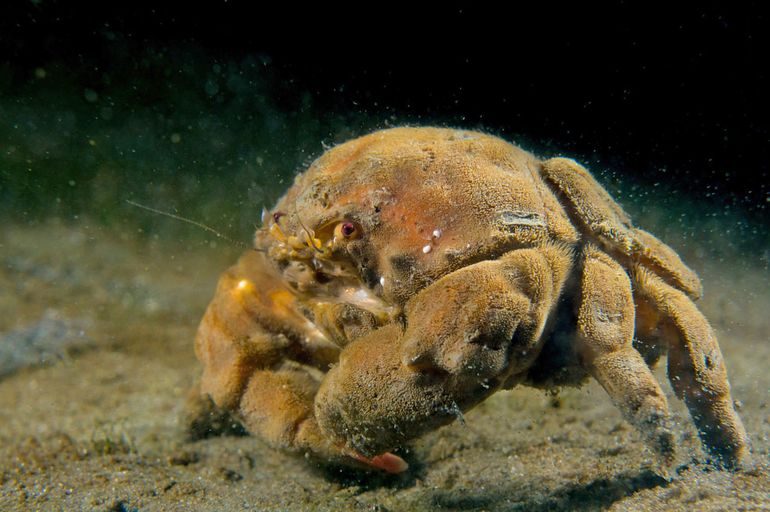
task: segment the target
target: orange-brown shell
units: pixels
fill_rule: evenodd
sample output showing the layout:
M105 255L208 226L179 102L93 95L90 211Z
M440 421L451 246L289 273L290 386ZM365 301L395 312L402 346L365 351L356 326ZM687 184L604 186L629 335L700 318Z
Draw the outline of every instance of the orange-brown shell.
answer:
M348 256L354 260L364 281L388 303L403 305L413 294L447 273L481 260L494 259L509 250L537 245L549 241L572 244L587 236L612 252L628 267L638 261L693 297L700 295L700 283L696 275L680 261L675 252L647 233L632 227L626 214L581 166L566 158L543 161L504 140L478 132L439 128L414 128L402 127L375 132L330 149L294 180L294 184L273 210L285 213L280 222L282 230L303 239L328 234L339 221L354 220L363 232L361 238L347 245ZM257 232L257 244L264 243L265 235Z
M373 286L383 282L382 296L389 302L402 304L417 291L439 277L475 261L494 258L511 249L529 246L549 240L576 242L577 234L562 206L539 175L540 162L532 155L498 138L476 132L435 128L397 128L377 132L335 147L316 160L307 171L297 177L293 186L275 207L275 211L288 212L280 227L301 237L305 227L316 232L347 218L361 225L363 236L349 248L360 265L366 268L364 278Z

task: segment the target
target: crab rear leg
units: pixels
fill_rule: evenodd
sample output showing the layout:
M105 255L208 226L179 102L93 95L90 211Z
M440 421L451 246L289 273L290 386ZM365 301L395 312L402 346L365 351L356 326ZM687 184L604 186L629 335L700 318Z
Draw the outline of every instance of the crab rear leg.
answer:
M676 395L685 402L698 429L701 440L720 465L730 468L740 467L749 461L749 441L743 425L734 408L724 360L718 345L714 331L690 298L647 270L638 268L634 276L637 300L658 316L645 317L642 327L646 332L658 332L663 342L668 345L668 376Z
M582 364L603 387L627 420L635 426L645 437L648 443L667 467L672 464L675 451L675 443L670 426L670 418L667 401L658 383L639 352L632 347L635 319L635 313L630 280L623 268L607 255L594 247L588 245L584 252L580 302L578 316L576 348Z

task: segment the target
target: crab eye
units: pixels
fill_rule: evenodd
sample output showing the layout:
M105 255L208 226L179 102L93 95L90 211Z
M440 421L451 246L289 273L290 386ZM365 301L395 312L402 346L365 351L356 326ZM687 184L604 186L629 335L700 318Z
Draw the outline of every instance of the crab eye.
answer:
M338 224L335 229L335 235L339 238L352 239L357 239L360 235L360 228L354 223L349 221L345 221Z
M341 229L343 236L348 237L352 236L356 231L356 229L353 223L347 222L342 224Z

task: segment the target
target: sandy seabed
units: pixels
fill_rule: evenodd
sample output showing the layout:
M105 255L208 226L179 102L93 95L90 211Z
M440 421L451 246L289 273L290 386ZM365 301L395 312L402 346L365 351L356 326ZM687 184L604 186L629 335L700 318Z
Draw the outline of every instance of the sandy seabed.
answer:
M683 404L672 396L662 364L655 370L669 396L681 447L671 482L657 476L652 455L595 382L551 396L524 387L498 394L466 415L466 425L454 424L427 435L400 452L412 465L406 475L390 476L317 468L302 458L272 450L251 436L219 436L190 442L183 419L187 392L199 373L191 340L220 272L236 259L239 250L205 241L179 241L97 229L82 220L73 226L52 221L33 226L4 226L0 235L0 357L6 357L0 366L0 510L95 510L99 511L206 510L315 510L356 511L445 510L528 511L580 510L770 510L770 409L768 405L770 385L770 277L765 254L727 258L698 247L682 255L702 276L706 292L700 306L717 330L740 412L753 443L756 467L736 474L711 469Z

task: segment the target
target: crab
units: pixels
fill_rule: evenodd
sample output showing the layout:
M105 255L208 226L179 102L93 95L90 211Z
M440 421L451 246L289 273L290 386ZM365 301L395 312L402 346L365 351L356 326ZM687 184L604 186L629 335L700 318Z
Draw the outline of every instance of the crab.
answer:
M549 390L597 379L627 421L636 427L665 469L674 462L676 443L666 396L649 368L667 353L669 380L676 396L686 402L703 444L719 466L738 469L749 459L749 440L732 401L724 360L712 328L694 303L703 291L698 277L669 246L637 227L584 167L568 158L541 159L499 138L478 132L426 127L402 127L375 132L329 149L300 175L271 212L265 212L252 249L221 276L215 295L200 324L195 347L203 368L198 393L214 408L232 413L248 431L276 447L341 462L397 473L407 469L406 462L392 452L414 438L449 423L496 392L522 384Z

